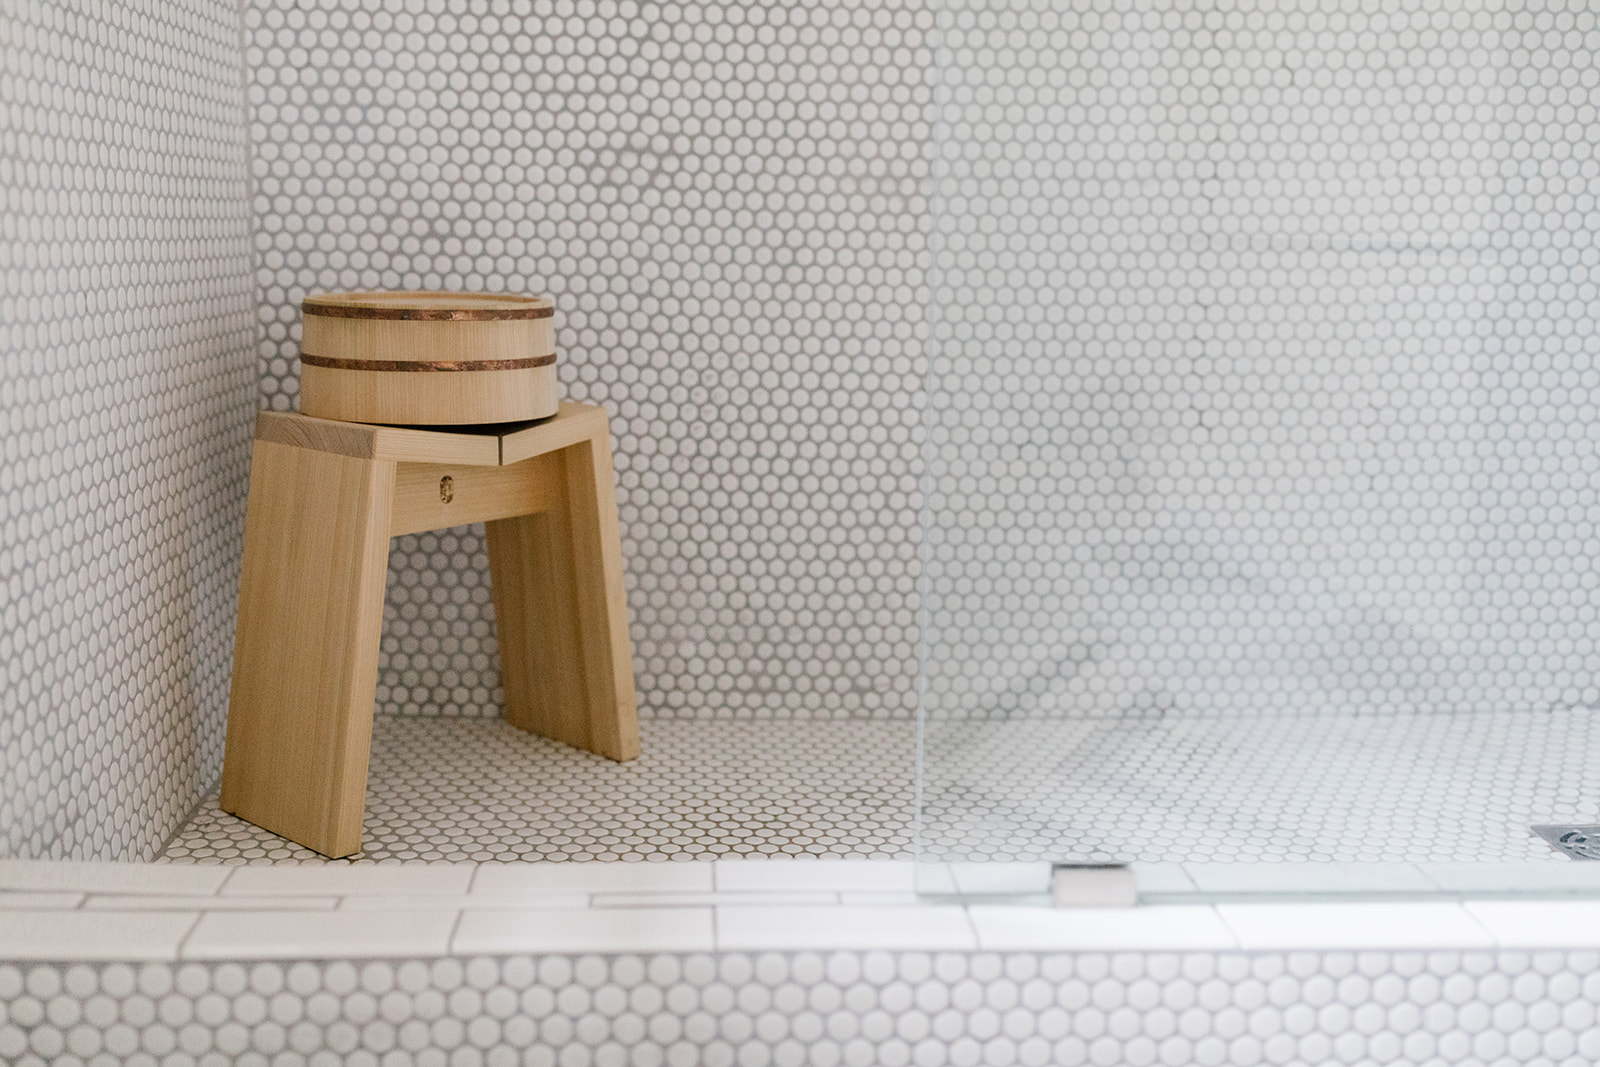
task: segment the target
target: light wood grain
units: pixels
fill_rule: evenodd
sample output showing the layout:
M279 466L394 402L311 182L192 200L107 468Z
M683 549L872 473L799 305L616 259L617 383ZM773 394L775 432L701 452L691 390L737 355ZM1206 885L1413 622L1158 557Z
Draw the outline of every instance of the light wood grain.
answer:
M479 466L494 466L499 464L499 437L495 434L484 434L433 431L400 427L376 426L375 457L404 462L441 462Z
M534 426L508 432L502 436L500 444L500 460L502 464L513 464L527 458L567 447L578 442L602 437L606 438L609 455L609 436L607 416L604 409L596 406L564 402L560 404L554 418ZM611 478L610 468L606 467L606 478Z
M314 418L288 412L259 412L256 419L255 439L323 452L359 458L377 458L377 437L380 428Z
M600 417L593 438L561 451L566 468L570 530L576 582L575 590L589 695L603 743L616 745L614 750L596 749L618 760L636 759L640 750L632 654L615 489L614 465L608 424L603 409L595 408Z
M392 536L506 518L545 510L556 503L558 464L555 456L542 456L508 467L480 467L445 464L400 463L396 468L395 497L390 530Z
M499 465L499 435L423 430L400 427L364 425L317 418L290 412L262 412L257 415L256 440L270 441L355 457L424 462L447 462L459 464L490 466Z
M521 360L555 352L553 318L493 321L418 321L414 320L341 318L305 313L302 334L302 350L323 357L428 362Z
M486 526L508 721L519 727L620 761L637 757L640 748L608 433L602 416L595 435L545 455L554 460L549 478L556 488L557 504L543 513L493 521Z
M221 799L222 809L331 857L359 851L370 743L395 466L392 461L360 458L258 439L253 454Z
M306 295L303 304L307 313L358 318L463 319L550 318L554 308L551 298L519 294L432 290L365 290Z
M359 850L389 535L486 521L508 722L620 761L638 756L639 739L608 425L600 408L565 403L553 419L535 426L484 434L353 426L285 413L264 413L258 420L249 499L221 807L328 856L349 855Z
M558 402L557 368L553 365L518 370L414 372L350 370L304 366L301 375L301 407L305 415L350 422L422 425L468 425L522 421L554 415Z
M256 438L357 457L387 459L406 462L433 462L478 465L513 464L607 432L605 410L594 406L562 402L553 417L529 426L505 428L475 427L469 433L458 428L436 430L342 422L289 412L263 412L257 415Z

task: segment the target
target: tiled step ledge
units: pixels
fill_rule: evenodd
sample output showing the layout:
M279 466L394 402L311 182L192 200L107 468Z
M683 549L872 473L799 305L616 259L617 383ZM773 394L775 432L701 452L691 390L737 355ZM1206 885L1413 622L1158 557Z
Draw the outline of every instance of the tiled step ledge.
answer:
M1075 910L916 895L913 863L728 858L710 863L219 867L0 860L0 958L16 961L145 961L367 958L563 953L861 950L982 951L1158 951L1563 948L1600 947L1600 900L1393 900L1145 905L1135 909ZM1042 887L1047 867L1018 864L955 864L934 868L932 881L972 895ZM1169 870L1158 865L1139 869L1142 883L1173 890L1180 878L1218 883L1222 872ZM1280 866L1267 887L1292 884Z

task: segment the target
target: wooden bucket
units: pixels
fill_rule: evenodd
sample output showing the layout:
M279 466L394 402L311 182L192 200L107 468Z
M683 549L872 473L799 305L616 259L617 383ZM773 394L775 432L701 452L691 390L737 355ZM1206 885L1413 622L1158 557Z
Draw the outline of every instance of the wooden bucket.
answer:
M307 416L351 422L403 425L467 425L524 421L554 416L558 407L552 300L527 296L442 292L351 292L308 296L303 301L301 412Z

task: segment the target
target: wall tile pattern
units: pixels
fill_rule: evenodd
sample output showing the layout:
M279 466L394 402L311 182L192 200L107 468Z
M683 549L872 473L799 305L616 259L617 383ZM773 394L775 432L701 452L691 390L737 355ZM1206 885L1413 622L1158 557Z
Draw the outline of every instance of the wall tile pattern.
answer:
M0 434L0 801L0 856L149 858L189 813L216 773L221 754L252 411L249 225L245 115L236 7L204 1L141 3L36 3L0 9Z
M604 404L613 416L623 540L642 714L665 717L909 717L913 689L928 86L930 9L917 2L786 4L540 0L424 7L402 2L255 0L246 7L262 405L292 408L298 387L298 302L309 291L364 287L533 291L556 298L561 387L568 399ZM391 560L380 707L402 714L498 715L500 697L481 529L398 539Z
M1390 10L1352 0L1219 5L958 0L942 6L930 279L933 296L923 643L929 713L947 717L1293 715L1540 710L1598 703L1600 513L1600 288L1600 127L1595 114L1600 18L1584 1L1424 4Z
M435 959L161 964L0 964L0 1057L19 1065L177 1060L207 1064L442 1062L594 1063L833 1065L882 1065L1273 1064L1581 1064L1600 1058L1600 956L1593 951L972 953L842 952L492 956Z

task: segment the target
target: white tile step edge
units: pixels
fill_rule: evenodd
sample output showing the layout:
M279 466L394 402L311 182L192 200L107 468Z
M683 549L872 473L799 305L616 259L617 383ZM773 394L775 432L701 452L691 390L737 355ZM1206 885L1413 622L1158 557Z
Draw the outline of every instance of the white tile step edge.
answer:
M1600 900L1546 900L1247 903L1068 910L918 898L910 892L913 864L896 861L773 860L662 864L562 864L541 868L483 865L346 865L240 868L0 860L0 944L9 960L318 959L530 953L807 950L1048 951L1280 951L1298 949L1456 949L1600 947ZM956 869L968 885L993 885Z

